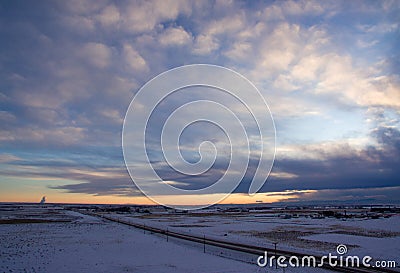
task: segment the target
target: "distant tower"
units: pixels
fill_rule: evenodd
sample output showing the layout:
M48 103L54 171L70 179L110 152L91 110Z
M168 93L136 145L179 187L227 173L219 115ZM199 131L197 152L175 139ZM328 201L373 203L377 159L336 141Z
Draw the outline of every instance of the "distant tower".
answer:
M47 197L43 196L40 202L40 204L45 204L46 200L46 198Z

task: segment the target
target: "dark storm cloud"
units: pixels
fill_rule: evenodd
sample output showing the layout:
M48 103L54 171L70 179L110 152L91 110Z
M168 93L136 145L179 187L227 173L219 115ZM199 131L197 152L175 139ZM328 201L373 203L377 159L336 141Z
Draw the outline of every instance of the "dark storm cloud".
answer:
M371 133L382 146L378 148L371 146L361 151L354 150L347 146L343 146L345 154L337 156L333 155L323 158L314 160L308 159L276 159L274 169L294 174L298 177L290 179L278 179L271 177L264 186L262 191L266 192L270 191L320 189L338 189L367 188L399 186L400 169L396 166L400 166L400 134L399 130L392 128L380 127Z

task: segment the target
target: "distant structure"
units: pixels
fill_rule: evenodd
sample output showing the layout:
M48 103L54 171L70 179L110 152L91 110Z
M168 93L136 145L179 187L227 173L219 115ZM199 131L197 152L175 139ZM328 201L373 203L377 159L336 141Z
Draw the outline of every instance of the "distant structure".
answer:
M40 204L45 204L46 200L46 198L47 197L43 196L40 202Z

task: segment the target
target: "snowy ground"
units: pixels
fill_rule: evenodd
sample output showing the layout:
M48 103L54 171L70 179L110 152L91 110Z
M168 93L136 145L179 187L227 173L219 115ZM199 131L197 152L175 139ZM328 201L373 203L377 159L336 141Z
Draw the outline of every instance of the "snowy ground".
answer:
M349 219L345 221L334 218L317 219L303 218L284 219L258 214L209 215L194 214L156 215L114 215L139 223L177 231L217 238L261 246L272 247L274 242L278 242L278 248L298 251L304 253L320 255L336 254L336 247L340 244L347 245L349 255L370 256L377 260L393 260L400 266L400 215L395 215L389 218L371 219Z
M0 224L1 256L0 272L7 272L254 272L258 268L253 265L223 258L202 252L198 249L193 249L171 242L167 242L162 238L152 235L118 224L100 221L96 218L86 216L77 221L68 223Z
M175 240L170 238L168 242L165 237L158 235L145 233L137 229L75 212L59 209L30 207L6 211L0 211L0 255L0 272L168 272L282 272L282 269L259 268L255 263L246 263L233 259L217 256L218 250L207 248L203 254L203 247ZM318 268L306 272L325 272ZM300 270L290 269L284 272L303 272Z
M164 235L149 234L135 228L85 215L56 206L32 206L8 207L0 206L0 272L168 272L327 272L319 268L298 268L274 269L269 267L261 268L256 265L256 257L215 247L207 246L204 254L202 244L192 243L172 238L167 239ZM399 265L400 241L400 216L377 219L355 219L344 221L333 218L318 219L302 218L282 219L261 214L154 214L135 213L137 214L108 214L116 218L123 218L133 222L191 234L256 245L271 247L273 242L278 242L278 248L297 250L304 253L326 255L330 252L336 255L336 245L345 243L349 250L348 255L369 255L380 260L395 260Z

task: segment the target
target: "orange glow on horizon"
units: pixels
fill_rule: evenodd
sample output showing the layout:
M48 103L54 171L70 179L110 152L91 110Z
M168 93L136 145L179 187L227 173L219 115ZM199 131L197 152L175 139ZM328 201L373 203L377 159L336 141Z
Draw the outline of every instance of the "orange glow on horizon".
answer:
M158 205L146 196L113 196L109 195L99 196L75 193L51 192L47 192L42 195L38 194L33 195L31 191L30 193L6 194L0 193L0 202L17 202L38 203L43 195L45 195L48 203L65 203L88 204L120 204L143 205ZM235 193L220 201L219 204L237 204L268 203L280 202L294 198L296 198L296 192L277 192L272 194L266 193L258 193L252 196L242 193ZM165 204L188 205L192 205L207 204L207 196L183 195L185 196L165 196L161 198ZM298 193L312 194L317 191L299 191ZM176 200L180 200L177 204ZM223 198L222 193L220 198Z

